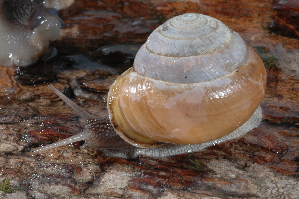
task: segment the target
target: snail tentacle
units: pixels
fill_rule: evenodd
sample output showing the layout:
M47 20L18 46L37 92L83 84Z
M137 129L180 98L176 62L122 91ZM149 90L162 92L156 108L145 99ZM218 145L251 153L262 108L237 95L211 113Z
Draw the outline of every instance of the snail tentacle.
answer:
M51 84L48 85L49 89L50 89L56 94L69 106L79 115L86 121L90 119L94 119L96 117L90 114L86 111L80 107L72 101L61 92L57 89Z
M42 152L47 150L55 148L69 144L79 141L86 140L90 138L90 133L92 132L84 131L80 133L67 138L56 142L45 146L37 147L39 148L35 148L31 151L34 153Z

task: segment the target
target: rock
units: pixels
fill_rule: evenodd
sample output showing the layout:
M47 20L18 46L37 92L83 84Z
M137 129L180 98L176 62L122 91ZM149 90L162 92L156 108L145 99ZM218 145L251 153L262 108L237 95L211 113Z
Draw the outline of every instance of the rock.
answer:
M297 59L299 40L270 33L267 26L273 22L273 13L281 20L290 19L290 8L285 9L292 1L275 1L273 5L280 5L282 9L274 8L271 0L261 1L231 0L233 1L211 0L195 1L191 0L175 1L160 0L150 1L131 0L97 1L93 0L87 1L77 0L70 8L59 12L66 24L59 40L50 43L57 47L57 63L63 63L39 68L42 65L19 69L0 66L0 154L1 184L5 179L9 180L9 187L13 192L0 191L0 198L100 198L268 198L298 198L299 134L299 84L297 68L298 64ZM107 115L106 100L108 87L124 68L131 66L134 52L122 49L120 45L127 44L143 43L154 28L171 17L186 12L197 12L210 15L221 20L242 36L249 45L256 46L265 63L268 76L266 95L261 105L263 110L263 120L260 126L238 139L212 146L199 152L164 158L139 157L131 160L104 156L101 152L83 146L83 142L46 151L40 154L29 153L32 148L55 141L82 131L85 123L49 89L45 83L51 83L84 109L94 115ZM285 21L287 25L295 25L295 19ZM299 10L293 6L291 11L296 14ZM115 46L120 49L117 53L113 50ZM125 67L120 62L129 62ZM112 60L114 56L118 56L118 60ZM107 55L103 49L109 49ZM60 62L61 57L67 58Z

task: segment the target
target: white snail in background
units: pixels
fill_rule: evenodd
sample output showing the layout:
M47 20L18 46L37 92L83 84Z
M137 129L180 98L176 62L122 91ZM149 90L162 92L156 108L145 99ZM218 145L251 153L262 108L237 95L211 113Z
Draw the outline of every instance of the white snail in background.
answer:
M74 0L44 0L43 3L43 5L47 8L52 8L58 10L65 9L67 8L73 4Z
M73 3L73 0L4 0L0 0L0 44L1 48L0 55L0 65L9 66L27 66L37 61L43 54L47 53L49 45L49 42L58 38L62 25L62 21L57 15L57 10L65 8L69 6Z
M253 49L245 44L241 37L218 20L208 16L192 13L188 13L170 19L153 31L146 42L139 50L134 61L134 65L120 76L111 87L108 96L108 104L109 116L111 123L105 122L104 118L97 118L88 114L52 86L52 90L77 111L87 122L86 129L82 133L50 145L36 149L35 153L41 151L79 140L86 140L88 145L103 151L108 155L129 158L144 155L156 157L169 156L184 153L198 151L208 146L238 137L258 126L261 121L262 114L259 105L263 98L266 86L266 75L263 62Z

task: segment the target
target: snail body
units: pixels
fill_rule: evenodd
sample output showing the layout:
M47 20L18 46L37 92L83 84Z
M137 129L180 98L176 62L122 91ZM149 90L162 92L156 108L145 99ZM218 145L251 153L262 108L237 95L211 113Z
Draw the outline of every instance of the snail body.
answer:
M52 7L53 5L52 1L44 0L46 1L38 0L0 0L0 7L1 12L0 17L0 45L4 47L0 52L0 64L6 66L27 66L35 62L44 54L48 52L49 42L54 40L59 37L61 27L63 26L63 22L57 15L57 10L58 6ZM61 0L57 0L55 4L66 4Z
M119 157L129 159L136 158L141 155L152 157L164 157L187 153L197 152L207 147L229 140L239 137L256 127L260 124L262 116L262 111L260 107L258 107L248 120L241 126L231 133L218 139L199 144L178 145L169 143L159 146L151 148L142 148L131 145L119 136L115 131L113 125L112 125L108 116L93 116L74 103L52 85L48 87L55 93L81 117L85 120L85 127L83 131L70 137L48 145L39 147L32 150L33 153L39 153L45 151L75 142L85 140L85 146L102 151L107 156Z
M198 151L208 146L241 136L259 125L262 115L259 105L265 93L266 75L262 61L252 48L246 45L239 35L214 18L199 14L189 13L172 18L158 27L149 37L147 41L139 50L134 61L134 66L122 74L111 87L108 94L108 104L109 116L111 123L106 124L105 133L97 136L103 127L97 125L89 126L76 140L82 140L82 135L95 148L101 149L108 155L122 157L135 157L139 155L144 155L160 157ZM105 140L109 136L114 138L108 138L115 144L105 147L101 146L101 141L97 143L95 137ZM83 116L88 121L96 123L102 120L91 116ZM81 108L70 101L66 102L77 110ZM54 145L39 148L35 151L46 150ZM60 92L52 88L58 95L63 96ZM73 142L74 137L66 140ZM63 141L59 141L56 146L60 145ZM124 140L113 141L120 138ZM61 98L65 101L69 99ZM82 114L81 110L77 113Z

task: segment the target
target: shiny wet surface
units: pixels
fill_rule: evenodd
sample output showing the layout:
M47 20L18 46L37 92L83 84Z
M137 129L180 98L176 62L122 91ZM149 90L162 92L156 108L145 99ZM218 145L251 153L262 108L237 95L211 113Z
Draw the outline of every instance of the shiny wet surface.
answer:
M9 180L9 189L3 189L1 194L6 197L15 196L26 198L47 198L52 195L58 198L76 198L111 197L120 198L124 197L169 198L196 198L200 197L237 198L258 198L262 197L271 198L296 198L299 193L298 183L299 167L299 126L298 87L299 83L297 77L284 75L281 70L273 66L267 69L268 74L267 93L261 105L263 109L263 120L260 126L240 138L207 148L199 152L163 158L153 158L140 156L136 159L128 160L119 158L107 157L99 151L81 147L85 142L78 142L70 146L61 147L38 154L31 154L30 149L41 145L49 144L82 131L84 122L54 94L48 89L44 81L51 83L60 89L76 103L89 112L95 115L107 115L106 104L107 90L117 75L114 69L106 70L110 66L106 65L104 71L99 64L94 67L88 67L72 65L53 66L49 71L55 71L51 77L46 80L34 82L29 82L33 75L37 79L45 77L42 67L37 67L31 71L29 67L14 74L13 69L1 68L2 80L1 86L12 92L3 92L0 96L3 100L0 107L1 135L0 152L1 180ZM287 88L292 91L284 93ZM15 82L13 74L18 78Z

